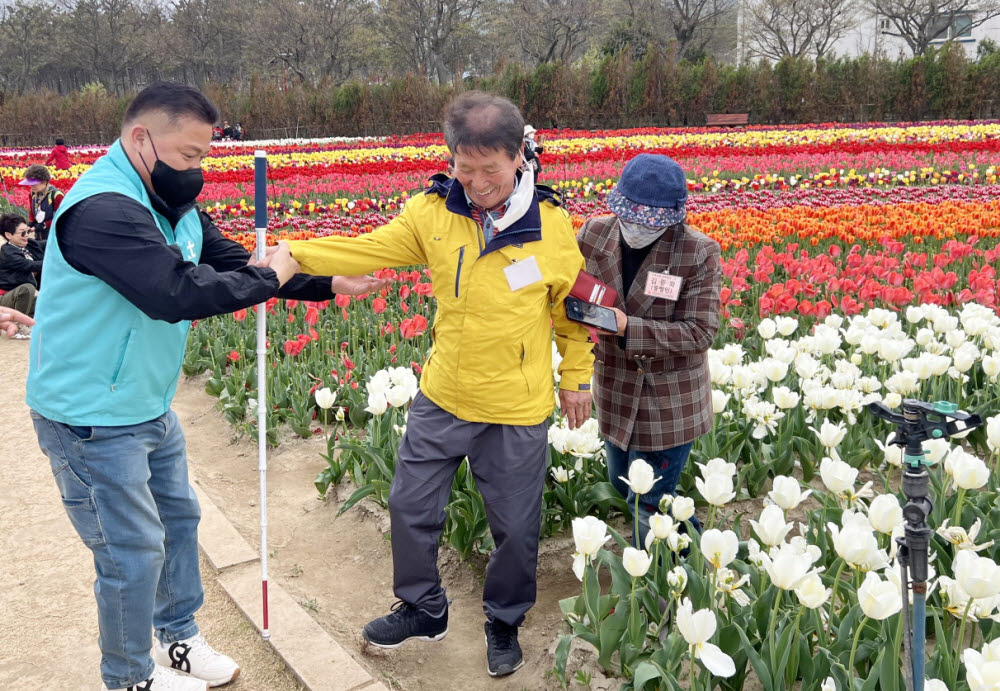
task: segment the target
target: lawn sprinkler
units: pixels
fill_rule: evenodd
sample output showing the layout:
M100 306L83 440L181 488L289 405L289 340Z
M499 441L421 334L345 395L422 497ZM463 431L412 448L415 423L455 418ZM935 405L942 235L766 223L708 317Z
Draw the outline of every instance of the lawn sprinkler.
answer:
M869 412L882 419L896 424L895 437L891 444L903 447L903 492L908 500L902 512L905 524L903 537L897 539L901 578L902 610L905 624L903 638L906 661L903 668L907 691L924 691L926 602L929 553L929 545L932 532L926 521L933 507L930 495L929 479L923 441L948 438L983 425L980 415L959 411L956 404L945 401L928 403L906 398L902 404L902 414L895 413L881 402L867 405ZM913 595L912 623L909 599L911 590Z

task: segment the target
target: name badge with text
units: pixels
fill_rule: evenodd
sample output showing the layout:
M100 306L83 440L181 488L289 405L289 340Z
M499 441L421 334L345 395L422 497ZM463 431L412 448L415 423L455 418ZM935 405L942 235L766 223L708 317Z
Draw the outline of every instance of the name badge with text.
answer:
M504 272L511 291L516 291L522 288L542 280L540 269L534 256L515 262L504 268Z
M644 293L648 296L676 301L679 297L683 279L679 276L672 275L667 273L660 273L648 272Z

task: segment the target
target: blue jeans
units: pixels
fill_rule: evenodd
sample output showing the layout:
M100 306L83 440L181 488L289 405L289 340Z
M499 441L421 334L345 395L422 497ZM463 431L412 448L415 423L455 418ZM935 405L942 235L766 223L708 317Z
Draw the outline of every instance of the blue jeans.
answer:
M628 469L633 461L640 458L652 466L655 477L660 477L650 492L640 497L639 504L639 536L633 536L633 541L640 549L644 547L646 535L649 529L649 518L654 514L659 512L659 500L665 494L676 495L676 486L694 443L688 443L667 449L656 451L647 451L623 450L607 440L605 444L609 481L627 501L630 511L634 511L636 495L624 481L618 478L628 476ZM694 514L689 521L697 531L701 532L701 523ZM685 529L682 523L681 530Z
M32 411L31 415L41 449L49 459L65 509L80 538L92 552L97 576L94 588L98 606L102 679L109 688L121 688L139 684L152 674L152 629L164 645L199 634L193 615L203 604L197 537L200 509L194 492L189 484L185 440L177 417L172 411L143 424L115 427L80 427L55 422Z

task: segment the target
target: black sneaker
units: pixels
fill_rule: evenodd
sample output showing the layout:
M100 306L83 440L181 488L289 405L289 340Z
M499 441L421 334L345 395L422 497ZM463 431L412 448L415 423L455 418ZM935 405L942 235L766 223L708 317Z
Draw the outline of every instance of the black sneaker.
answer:
M447 608L441 617L433 617L411 604L399 600L392 607L390 614L371 621L363 628L363 637L369 643L381 648L393 649L398 647L405 641L413 638L430 642L439 641L448 634L448 615Z
M493 677L510 675L523 665L523 657L517 636L518 627L508 625L498 620L485 622L485 629L487 648L487 667L489 675Z

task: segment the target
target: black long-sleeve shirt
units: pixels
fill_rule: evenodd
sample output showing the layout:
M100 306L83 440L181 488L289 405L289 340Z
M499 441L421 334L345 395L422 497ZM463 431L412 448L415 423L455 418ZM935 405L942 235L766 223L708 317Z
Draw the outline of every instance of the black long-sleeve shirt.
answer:
M6 243L0 249L0 290L12 290L23 284L29 284L37 287L35 275L41 272L43 263L42 258L37 249L30 247L20 248L10 243Z
M199 210L203 236L200 263L185 261L179 247L168 243L149 211L137 201L118 193L100 193L81 201L66 211L59 220L57 242L64 258L76 270L104 281L151 318L171 322L199 319L248 307L274 297L319 301L332 299L331 278L298 274L279 288L276 272L271 269L246 266L251 254L238 243L225 238L207 215ZM153 195L154 207L174 224L185 211L172 212Z

